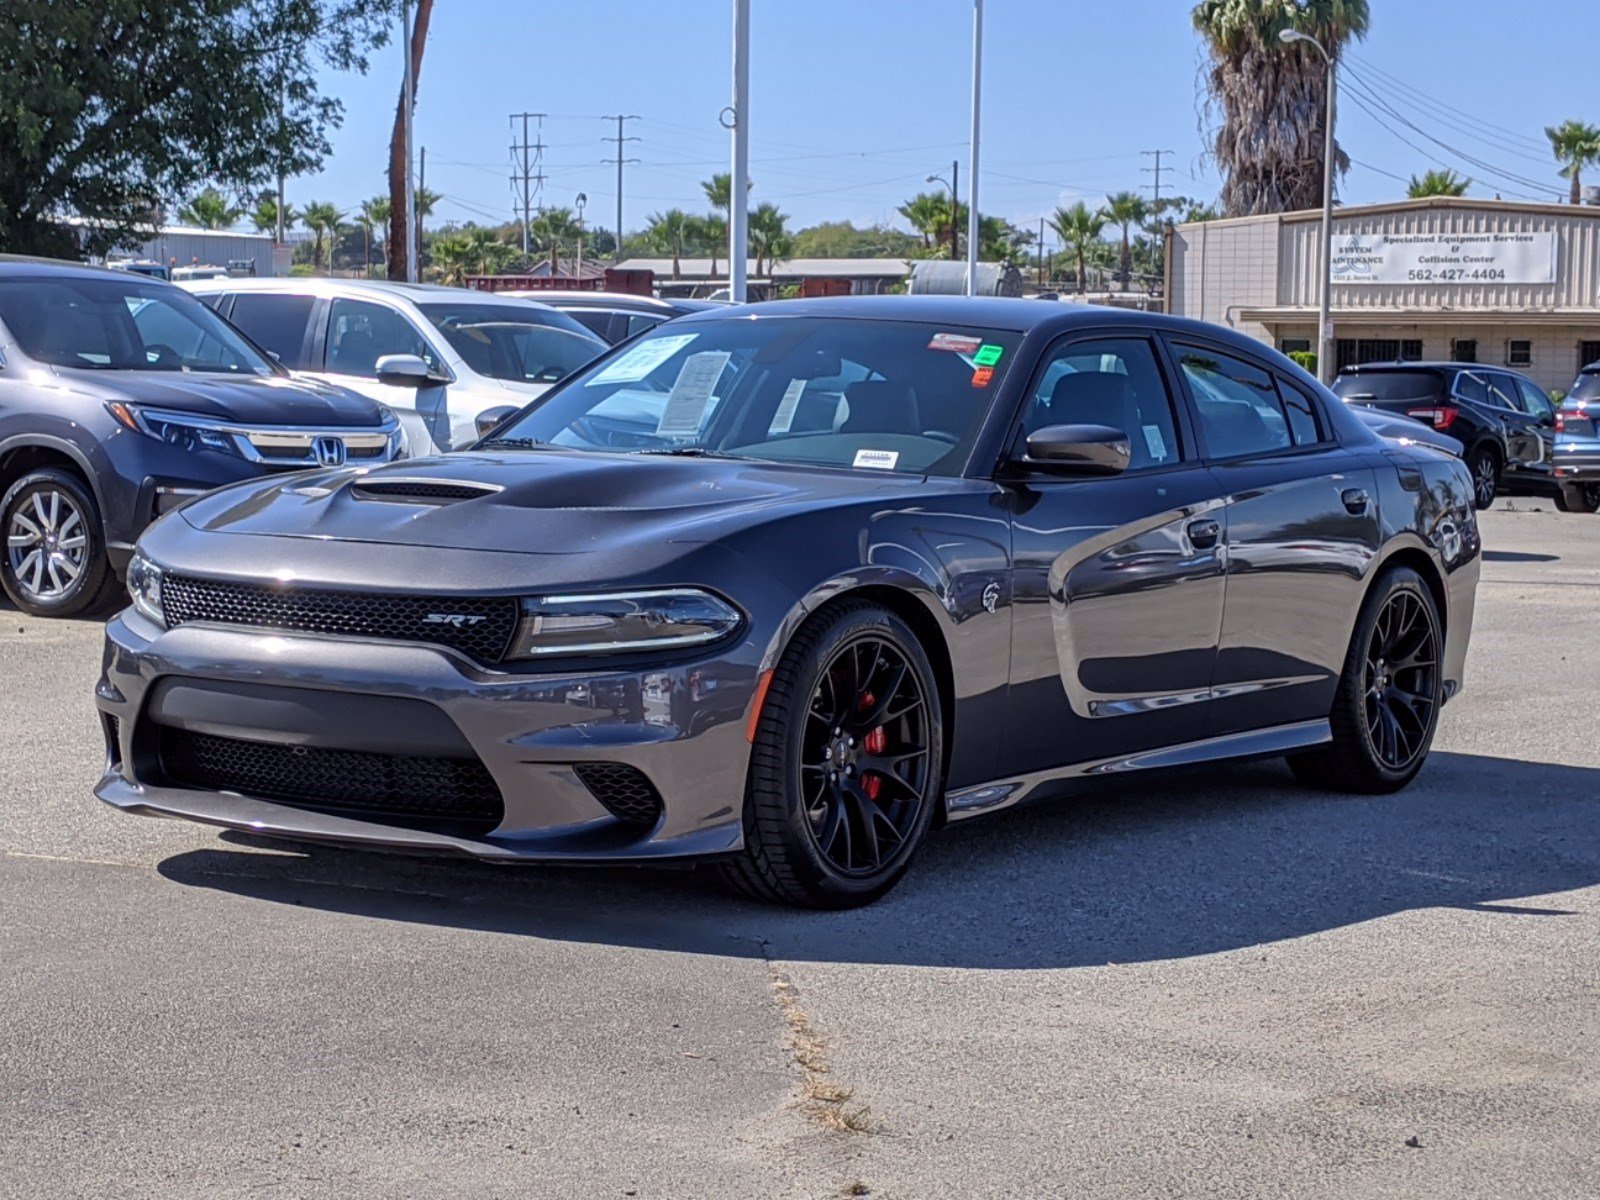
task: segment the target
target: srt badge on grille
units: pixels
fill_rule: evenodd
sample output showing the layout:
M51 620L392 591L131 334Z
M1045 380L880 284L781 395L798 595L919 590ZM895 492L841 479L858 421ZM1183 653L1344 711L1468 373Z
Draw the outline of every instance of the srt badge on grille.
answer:
M483 615L477 615L454 613L429 613L424 618L424 623L435 625L446 625L456 628L463 628L475 626L486 619Z

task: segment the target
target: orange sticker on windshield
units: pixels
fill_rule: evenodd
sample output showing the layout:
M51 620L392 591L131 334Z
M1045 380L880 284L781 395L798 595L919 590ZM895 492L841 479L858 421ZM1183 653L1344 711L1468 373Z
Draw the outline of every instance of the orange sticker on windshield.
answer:
M994 374L994 368L986 366L976 368L973 373L972 380L972 386L979 388L985 388L989 386Z

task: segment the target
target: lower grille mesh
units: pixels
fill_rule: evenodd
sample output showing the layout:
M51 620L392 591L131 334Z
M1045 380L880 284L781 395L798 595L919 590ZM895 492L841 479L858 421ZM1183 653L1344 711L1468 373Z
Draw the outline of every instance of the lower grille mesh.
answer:
M617 763L580 763L573 766L574 773L597 800L620 821L636 825L652 825L659 819L662 809L661 797L646 775L635 767Z
M502 822L504 800L488 771L479 760L407 756L263 743L162 727L158 744L162 767L169 781L175 785L236 791L309 809L467 837L484 836Z
M506 655L519 618L519 603L512 597L476 597L452 598L390 594L374 594L227 582L170 574L163 579L162 596L169 628L196 621L281 630L432 643L453 647L486 666L497 664Z

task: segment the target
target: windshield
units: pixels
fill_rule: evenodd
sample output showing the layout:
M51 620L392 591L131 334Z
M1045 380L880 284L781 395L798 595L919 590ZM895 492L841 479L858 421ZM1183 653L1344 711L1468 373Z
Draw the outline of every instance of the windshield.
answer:
M509 446L534 442L582 450L701 454L908 473L959 475L1020 340L1019 334L964 327L836 318L775 318L664 324L552 392L493 440Z
M1590 402L1600 400L1600 370L1585 370L1576 380L1567 398L1574 401L1579 400Z
M528 305L453 303L420 303L418 308L474 372L485 377L521 383L550 383L562 379L606 350L606 343L565 314Z
M252 375L275 375L279 370L205 305L180 288L131 276L103 278L12 278L0 282L0 317L28 358L51 365L81 369L192 372Z

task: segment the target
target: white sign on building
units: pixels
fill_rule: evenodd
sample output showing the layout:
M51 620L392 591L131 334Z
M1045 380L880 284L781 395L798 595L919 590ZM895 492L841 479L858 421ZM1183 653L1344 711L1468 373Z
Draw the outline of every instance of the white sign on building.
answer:
M1556 234L1552 232L1494 232L1448 233L1421 232L1413 233L1335 235L1332 264L1334 283L1408 285L1554 284L1556 280Z

